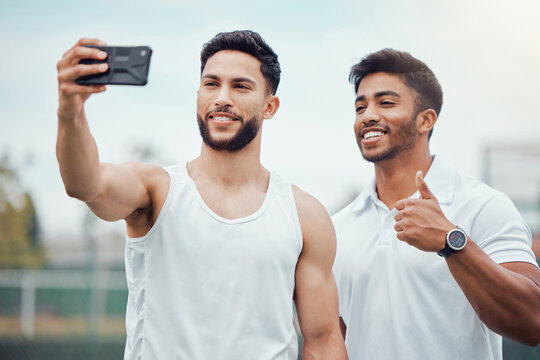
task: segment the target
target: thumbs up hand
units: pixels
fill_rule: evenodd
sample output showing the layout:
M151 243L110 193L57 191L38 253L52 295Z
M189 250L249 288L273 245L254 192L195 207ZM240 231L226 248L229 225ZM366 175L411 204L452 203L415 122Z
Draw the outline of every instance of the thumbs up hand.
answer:
M416 174L415 179L416 186L418 191L421 196L421 199L433 199L437 200L434 195L429 188L423 177L423 175L422 171L418 171Z
M396 222L394 227L397 232L397 238L423 251L432 252L436 252L444 248L446 240L446 233L456 227L447 219L439 205L438 200L429 188L423 177L422 171L418 171L415 178L416 187L421 197L420 199L409 198L398 201L395 205L397 212L394 218Z

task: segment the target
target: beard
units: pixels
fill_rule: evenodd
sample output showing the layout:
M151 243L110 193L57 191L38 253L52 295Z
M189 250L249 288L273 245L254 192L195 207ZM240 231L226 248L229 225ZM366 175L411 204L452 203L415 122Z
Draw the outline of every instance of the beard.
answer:
M213 138L210 133L206 122L197 113L198 124L201 136L205 144L209 146L212 149L218 151L224 151L235 152L241 150L251 142L255 138L259 131L260 127L260 120L255 116L244 123L238 131L232 138L228 139L217 140ZM241 117L238 121L244 121Z
M389 146L381 151L374 154L365 153L362 148L361 142L362 138L360 134L357 134L357 142L363 157L367 161L375 163L391 159L395 157L404 151L413 147L416 142L418 135L416 127L416 118L417 114L415 114L407 123L393 131L386 125L384 127L386 134L385 136L389 136L390 144Z

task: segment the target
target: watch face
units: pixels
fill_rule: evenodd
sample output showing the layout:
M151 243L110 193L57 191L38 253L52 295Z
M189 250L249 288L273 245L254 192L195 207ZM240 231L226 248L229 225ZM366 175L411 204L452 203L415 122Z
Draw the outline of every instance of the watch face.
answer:
M455 250L460 250L465 246L467 239L465 233L457 229L453 230L449 233L447 238L447 242L450 247Z

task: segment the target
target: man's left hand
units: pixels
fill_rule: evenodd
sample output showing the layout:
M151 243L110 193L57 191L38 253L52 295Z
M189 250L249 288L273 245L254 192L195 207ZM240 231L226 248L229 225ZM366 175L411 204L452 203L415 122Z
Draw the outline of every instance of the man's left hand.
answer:
M446 217L440 207L437 199L431 191L423 178L422 172L418 171L415 178L415 183L421 197L420 199L410 198L400 200L395 205L397 212L394 218L396 222L394 227L397 232L397 238L421 250L429 252L435 252L439 251L445 247L446 239L446 234L456 227Z

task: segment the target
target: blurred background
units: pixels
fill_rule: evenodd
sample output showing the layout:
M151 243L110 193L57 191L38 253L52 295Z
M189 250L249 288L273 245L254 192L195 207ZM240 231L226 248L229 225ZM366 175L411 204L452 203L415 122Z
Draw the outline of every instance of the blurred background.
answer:
M114 0L74 1L0 0L0 41L3 45L0 70L0 359L122 359L125 338L124 315L127 298L123 260L125 235L123 222L106 223L93 216L83 204L65 195L55 156L57 93L56 62L81 37L97 37L112 45L147 45L154 49L147 87L109 87L106 93L91 97L86 106L90 127L99 147L101 160L114 163L136 160L168 165L192 159L201 151L195 115L196 93L199 83L199 55L202 44L219 32L248 28L259 32L279 55L283 76L278 91L282 106L275 117L264 124L262 163L317 197L332 215L354 198L372 176L372 166L361 158L352 132L354 91L347 80L350 67L368 53L388 47L408 51L428 64L437 76L444 90L444 104L431 141L431 150L450 165L509 194L537 238L540 231L540 123L537 111L537 88L540 81L540 3L536 0L517 0L511 3L494 0L415 1L332 1L223 2L212 0L203 2L134 0L127 2ZM540 349L523 347L504 341L504 359L539 359ZM540 250L538 239L534 246L538 257Z

